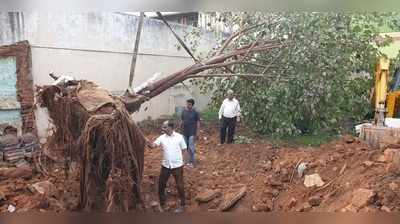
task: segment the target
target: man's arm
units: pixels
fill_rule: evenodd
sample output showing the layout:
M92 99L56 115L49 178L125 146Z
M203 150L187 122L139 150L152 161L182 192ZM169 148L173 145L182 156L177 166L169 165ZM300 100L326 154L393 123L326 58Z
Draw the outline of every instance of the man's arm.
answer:
M148 142L147 145L150 149L153 149L157 147L157 145L151 142Z
M224 108L224 105L225 99L222 103L218 114L220 120L221 119L222 119L223 112Z
M185 141L182 135L181 134L181 139L179 144L181 149L182 150L186 150L187 148L187 146Z
M160 141L160 137L156 139L157 140L153 142L149 141L146 137L146 145L151 149L153 149L159 146L160 146L161 142Z

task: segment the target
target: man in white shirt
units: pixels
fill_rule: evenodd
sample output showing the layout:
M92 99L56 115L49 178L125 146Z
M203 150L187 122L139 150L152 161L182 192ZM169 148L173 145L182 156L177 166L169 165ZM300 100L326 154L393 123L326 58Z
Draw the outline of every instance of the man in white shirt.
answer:
M237 120L238 121L240 121L241 110L240 107L239 102L236 98L235 100L233 93L234 94L232 90L228 90L227 93L227 97L223 102L220 108L219 113L219 120L221 121L220 140L220 144L224 144L226 139L226 132L228 132L228 136L227 143L229 144L233 143L234 139L235 129Z
M184 191L183 170L183 158L182 151L187 149L185 141L182 135L174 131L174 126L172 122L167 121L162 124L162 130L164 134L157 138L154 143L148 145L151 148L153 148L161 146L163 151L163 157L161 169L159 179L159 198L161 207L164 207L166 198L165 191L166 185L171 174L174 176L175 181L180 200L180 206L174 212L183 212L185 207L185 195Z

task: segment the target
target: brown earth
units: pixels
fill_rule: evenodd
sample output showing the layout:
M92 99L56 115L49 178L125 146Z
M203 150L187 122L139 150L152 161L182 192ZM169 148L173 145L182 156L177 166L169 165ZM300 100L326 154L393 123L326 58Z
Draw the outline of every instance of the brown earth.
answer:
M240 144L217 146L218 140L217 127L212 125L204 128L198 139L197 148L198 166L194 168L185 167L184 171L187 202L187 211L217 211L225 195L239 191L244 186L247 190L246 195L229 211L326 211L330 212L339 211L400 211L400 176L392 168L396 163L390 161L397 156L386 156L398 150L397 146L391 145L392 149L384 153L385 149L373 149L351 137L347 136L316 148L308 147L277 147L260 139L254 140L252 144ZM34 173L32 177L24 178L9 178L0 182L0 212L6 212L9 204L15 205L17 212L28 211L60 211L73 210L78 201L79 193L79 177L73 174L66 180L62 167L54 165L48 169L52 177L45 177L38 173ZM160 149L146 149L145 154L145 164L142 186L142 194L145 204L148 209L158 201L157 192L157 181L162 156ZM308 188L303 185L304 177L298 177L296 166L302 162L307 162L307 168L303 175L319 174L324 182L324 186ZM29 185L44 180L48 180L55 185L60 194L50 197L29 190ZM167 210L172 211L177 205L178 199L174 181L171 176L167 189ZM211 190L216 190L221 192L218 197L207 203L199 204L195 197ZM146 136L152 140L158 136L157 131L147 131Z

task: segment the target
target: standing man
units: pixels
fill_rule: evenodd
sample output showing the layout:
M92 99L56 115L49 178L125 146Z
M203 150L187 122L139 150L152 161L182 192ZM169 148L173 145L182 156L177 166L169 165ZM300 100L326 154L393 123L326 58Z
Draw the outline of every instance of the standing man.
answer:
M197 131L199 130L200 126L200 116L198 112L193 108L195 101L192 99L188 99L186 103L187 103L186 107L183 111L181 117L181 126L183 129L183 135L186 143L188 147L189 157L189 161L187 165L190 167L194 167L196 165L195 156L195 142L197 138Z
M237 120L238 121L240 121L241 110L240 107L239 102L236 98L235 100L233 93L234 94L232 90L228 90L227 93L227 97L223 102L220 108L219 113L219 118L221 122L220 139L220 144L224 144L226 139L226 132L228 132L228 138L227 143L229 144L233 143L234 139L235 129Z
M172 122L167 121L162 124L162 131L164 134L157 138L154 143L148 144L150 148L153 148L161 146L163 151L163 157L161 169L159 179L159 198L162 209L165 205L166 198L165 193L165 189L169 178L172 173L175 180L176 185L180 200L180 206L174 212L183 212L185 209L185 194L184 190L183 169L183 159L182 150L186 150L187 146L182 135L174 131L174 126Z

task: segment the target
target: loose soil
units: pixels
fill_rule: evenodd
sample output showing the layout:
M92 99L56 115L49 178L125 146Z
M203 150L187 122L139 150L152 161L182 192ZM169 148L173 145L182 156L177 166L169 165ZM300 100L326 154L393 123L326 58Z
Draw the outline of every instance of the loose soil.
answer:
M194 168L184 167L185 186L187 201L187 211L217 211L225 195L236 192L245 186L247 190L246 195L233 206L229 211L325 211L329 212L344 211L358 211L362 212L379 211L400 211L400 177L397 173L386 171L391 161L385 161L381 158L385 149L372 149L358 140L348 136L317 147L277 147L261 139L253 139L252 144L238 144L218 146L218 128L215 124L203 127L197 143L197 157L200 163ZM53 165L47 169L52 176L46 177L36 172L30 179L8 179L0 182L0 212L7 212L7 208L10 204L16 207L16 212L31 211L73 211L79 199L79 179L76 168L66 179L62 166ZM144 175L142 181L142 195L147 211L153 211L152 207L158 200L157 186L162 156L160 149L146 149L145 154ZM60 193L57 198L33 193L27 189L29 185L44 180L48 180L55 185ZM325 184L321 187L308 188L303 185L304 177L298 177L296 166L302 162L308 163L304 175L319 174ZM354 192L361 188L370 190L375 194L364 207L354 208L352 204ZM172 176L168 182L166 211L172 211L178 206L178 197L175 186ZM207 203L199 204L196 200L196 196L210 190L216 190L222 192L222 196L216 198ZM145 131L146 138L153 140L159 135L158 131L152 129ZM242 129L238 134L245 135L246 131Z

